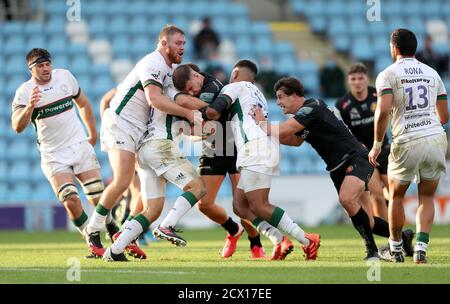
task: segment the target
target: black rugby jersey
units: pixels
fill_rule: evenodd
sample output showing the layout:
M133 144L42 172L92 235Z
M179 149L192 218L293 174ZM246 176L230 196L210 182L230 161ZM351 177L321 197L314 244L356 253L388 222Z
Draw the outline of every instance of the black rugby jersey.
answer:
M308 99L293 118L306 128L295 134L300 136L316 150L322 159L326 162L328 171L332 171L338 168L348 159L359 152L368 152L366 148L354 137L344 123L339 119L335 115L322 100L314 99Z

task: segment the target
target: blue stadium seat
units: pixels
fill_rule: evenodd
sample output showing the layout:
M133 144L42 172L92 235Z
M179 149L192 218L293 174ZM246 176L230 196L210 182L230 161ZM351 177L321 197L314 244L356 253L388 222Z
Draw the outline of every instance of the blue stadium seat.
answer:
M48 49L51 53L51 51L48 47L48 41L43 37L45 36L38 35L36 36L30 37L30 38L27 42L25 49L26 50L28 51L34 48L41 48Z
M388 31L388 29L385 21L381 22L370 22L368 25L368 29L370 33L371 33L373 37L381 36L385 36L385 35L389 36Z
M329 17L335 18L334 17L344 16L346 12L346 6L344 2L339 0L330 0L332 1L327 1L323 8L324 13Z
M30 166L28 162L23 160L19 160L12 162L12 163L9 168L8 173L8 177L10 182L13 183L28 183L31 181L30 174L29 175Z
M350 48L350 38L348 35L342 34L340 35L336 35L332 37L334 46L337 51L342 52L347 52Z
M348 34L348 26L345 19L342 17L336 17L329 20L327 27L327 32L329 36L329 37L333 37L337 35L343 35Z
M250 32L254 39L255 38L261 36L271 36L272 34L270 27L268 22L259 21L255 21L251 23L250 28Z
M8 189L7 184L0 181L0 203L5 202L7 201L8 195ZM0 177L1 175L3 173L0 173Z
M6 55L19 54L24 54L26 51L26 46L24 37L21 35L16 35L18 36L11 37L6 40L4 48L4 52Z
M50 36L59 35L65 35L66 22L67 22L65 18L67 16L64 14L59 16L49 19L45 27L45 29L46 33Z
M7 171L7 163L1 156L0 159L0 184L7 181L8 180ZM1 146L4 145L4 141L1 145L0 143L0 156L3 152L1 151L5 148Z
M310 90L310 94L316 94L319 92L320 88L319 79L317 74L313 75L314 74L307 74L309 75L304 75L301 80L305 88L305 89Z
M51 38L48 44L47 48L51 54L55 57L59 57L61 55L66 55L69 43L68 42L65 36L61 35L60 36L56 36Z
M442 3L439 1L430 1L425 4L427 5L423 5L423 11L425 18L432 19L439 19L442 15L443 17L442 10Z
M250 20L245 16L239 16L234 18L234 21L230 23L229 27L229 31L235 36L246 35L250 33Z
M99 15L95 15L95 19L94 17L89 23L89 27L90 35L95 39L103 38L106 37L107 33L107 28L108 26L106 17L101 14ZM90 8L91 5L86 6Z
M69 69L70 71L69 61L69 57L65 55L61 54L60 55L52 58L52 64L53 68L58 69Z
M310 19L310 25L314 33L322 33L326 31L327 25L327 18L317 16L319 17L317 17Z
M145 16L139 16L134 18L129 22L128 31L134 38L139 37L139 35L145 35L149 34L148 23Z
M365 2L364 2L357 0L350 0L346 6L346 9L345 14L350 17L357 16L365 16L367 12L368 8L368 7Z
M381 15L390 18L395 18L395 17L404 15L405 5L399 1L389 1L380 5L381 11Z
M20 35L23 33L24 29L24 23L19 21L11 21L9 22L4 22L0 28L0 30L3 34L8 35Z
M7 158L11 161L17 161L15 160L21 161L28 160L29 158L30 149L32 149L32 146L30 142L25 138L20 135L18 135L16 139L8 146L7 154Z
M118 35L113 38L111 48L113 52L114 57L117 58L127 58L130 52L130 42L127 35L121 34L123 35Z
M128 27L129 25L126 17L120 16L122 17L115 17L110 19L110 21L107 26L107 32L110 37L113 37L117 35L126 34L128 33Z
M73 57L70 63L70 67L71 71L77 79L80 75L84 75L88 73L90 73L90 68L92 64L88 57L86 56L75 56L77 57Z
M28 22L26 22L24 26L24 32L29 38L37 36L41 36L40 37L44 36L44 30L45 32L44 25L44 24L40 22L36 22L30 21Z
M387 56L378 57L375 63L375 71L373 71L377 74L384 70L385 69L392 64L392 59L390 56L386 55Z
M44 179L39 181L33 191L30 198L32 201L43 202L48 202L57 201L57 198L52 189L51 186L48 181Z
M277 71L285 75L291 75L291 76L296 72L297 66L297 61L295 57L291 56L284 56L277 58L275 66L277 67Z
M294 48L290 42L284 41L279 41L281 42L276 42L273 46L274 55L277 56L291 56L296 57Z
M367 35L368 33L368 26L369 22L367 19L360 17L354 17L350 19L349 26L349 31L350 33L353 37L363 35Z
M80 43L70 43L68 49L68 56L69 54L72 58L76 57L85 56L89 56L86 44Z
M297 69L300 75L301 76L309 74L313 74L317 75L319 73L319 69L317 63L313 61L302 61L297 67Z
M358 37L353 40L351 48L351 52L354 58L358 60L367 61L373 60L374 58L374 51L370 42L368 38L366 37Z
M273 41L270 37L264 36L262 36L257 38L253 46L253 49L260 55L272 55L274 54L273 49Z
M253 51L254 45L252 41L249 37L250 36L239 36L235 41L235 45L236 53L237 53L239 57L242 57L244 53L245 54Z
M383 36L379 35L381 36L377 36L374 38L373 45L374 49L377 55L377 57L384 54L385 55L389 55L390 53L390 48L389 44L390 40L389 36Z
M42 170L41 166L39 162L34 162L32 167L31 170L30 175L31 181L35 183L35 184L44 181L46 181L46 178ZM50 185L49 186L50 188Z
M406 16L418 15L422 15L423 14L424 6L425 6L423 1L419 0L409 0L407 5L404 5L403 8L402 14Z
M6 95L14 97L16 91L22 83L28 80L28 79L25 78L23 74L18 76L13 76L6 82L5 91ZM21 64L24 65L24 63L22 60Z
M246 4L240 3L229 3L229 4L226 11L224 13L228 14L228 16L235 16L233 17L239 16L248 17L249 15L248 8Z
M12 184L10 189L8 193L8 200L11 202L27 202L31 198L32 188L30 183L24 183L16 182Z
M132 41L130 45L130 52L133 56L137 55L141 57L148 53L152 50L153 43L152 42L149 38L148 36L136 36Z
M149 27L150 27L151 34L155 35L159 35L159 33L163 27L169 23L169 22L168 18L164 15L158 15L154 18L152 19Z

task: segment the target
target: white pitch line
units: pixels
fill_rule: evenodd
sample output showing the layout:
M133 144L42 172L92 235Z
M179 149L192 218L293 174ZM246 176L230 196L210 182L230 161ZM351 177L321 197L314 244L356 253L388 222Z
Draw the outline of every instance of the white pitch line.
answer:
M106 269L102 270L86 269L80 269L81 272L88 273L130 273L134 274L138 273L147 274L181 274L179 275L195 274L195 272L191 272L169 271L157 271L131 270L133 269L125 270L110 270ZM4 268L0 268L0 271L6 271L29 272L29 271L36 272L65 272L71 269L69 268L51 268L47 269L39 268L16 268L12 267L10 268L6 267Z

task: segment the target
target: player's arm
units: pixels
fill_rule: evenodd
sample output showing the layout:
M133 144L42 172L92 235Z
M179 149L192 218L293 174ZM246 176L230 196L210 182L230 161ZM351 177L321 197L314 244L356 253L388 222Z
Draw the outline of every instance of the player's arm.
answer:
M289 135L291 136L280 137L280 143L284 145L291 146L300 146L304 141L305 140L301 137L296 135Z
M35 86L32 91L30 96L28 104L26 105L17 104L13 103L13 110L11 120L12 127L16 133L20 133L28 126L31 121L32 115L35 107L42 96L39 90L39 86Z
M104 111L108 108L109 108L111 100L112 100L116 93L116 88L113 88L105 94L102 98L100 102L100 117L102 118Z
M209 105L205 102L200 99L185 93L178 93L175 97L175 102L182 107L187 109L194 110L199 110Z
M203 116L207 118L209 120L218 120L220 117L221 113L230 107L232 103L232 99L228 95L222 94L221 94L216 98L214 99L212 103L207 106L209 107L204 108L204 114Z
M305 127L299 122L294 118L289 119L284 122L280 124L270 124L267 120L261 108L255 106L252 113L254 118L257 123L265 133L269 135L280 139L280 144L285 139L289 142L292 136L296 136L295 134L302 131Z
M393 103L393 93L387 93L385 94L380 94L375 112L374 119L374 144L369 153L369 162L375 167L379 166L379 164L376 160L380 152L383 141L387 128L389 120L389 114L391 110Z
M194 123L194 121L199 119L199 116L195 115L196 111L189 110L184 108L172 101L163 93L162 86L153 83L149 83L144 89L146 98L149 105L154 107L159 110L172 115L183 117L187 119L192 123Z
M449 119L448 104L447 94L445 92L437 96L436 108L436 112L439 118L441 124L443 125L447 123Z
M82 92L80 88L79 95L74 97L75 102L79 110L81 119L86 127L88 134L88 140L91 145L95 145L97 141L98 137L95 118L92 106L83 91Z

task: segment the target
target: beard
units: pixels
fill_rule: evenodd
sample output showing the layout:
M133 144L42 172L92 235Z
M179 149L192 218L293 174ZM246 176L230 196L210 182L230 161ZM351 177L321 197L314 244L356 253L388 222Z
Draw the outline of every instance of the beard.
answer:
M166 51L167 55L171 62L176 64L180 64L182 60L182 56L178 55L178 53L174 52L171 48L167 48Z

